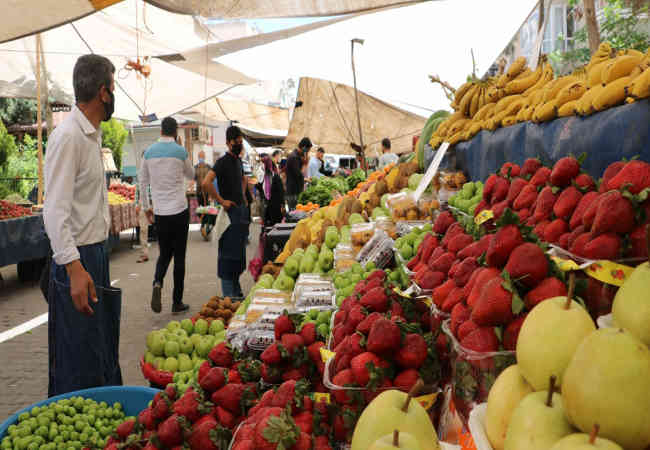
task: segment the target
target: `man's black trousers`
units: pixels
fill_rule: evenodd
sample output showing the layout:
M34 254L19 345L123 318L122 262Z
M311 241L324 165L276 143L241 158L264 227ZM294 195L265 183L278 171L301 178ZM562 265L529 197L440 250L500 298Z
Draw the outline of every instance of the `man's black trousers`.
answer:
M184 287L185 267L185 262L189 225L189 210L187 209L182 212L175 215L164 216L156 215L155 220L160 251L159 257L157 261L154 282L162 283L172 258L174 259L174 268L173 273L174 279L173 300L174 304L178 304L182 303Z

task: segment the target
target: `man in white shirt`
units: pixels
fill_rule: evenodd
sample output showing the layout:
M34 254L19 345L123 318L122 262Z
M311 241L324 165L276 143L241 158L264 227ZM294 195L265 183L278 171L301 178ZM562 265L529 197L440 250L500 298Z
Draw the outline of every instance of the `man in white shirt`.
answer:
M122 381L119 359L119 343L121 290L111 289L108 258L104 245L109 232L109 216L106 181L101 152L102 135L99 123L110 119L114 110L114 66L107 58L97 55L84 55L77 60L72 74L76 105L65 119L52 133L49 139L44 169L45 190L47 194L44 205L43 219L53 252L48 295L49 397L81 389L107 385L121 385Z
M390 164L397 164L399 159L397 155L391 152L391 141L387 138L382 139L382 151L384 153L380 156L378 164L378 169L382 169Z
M189 212L184 179L192 180L194 176L194 169L186 149L176 143L178 124L171 116L162 120L160 139L146 150L139 176L141 192L146 192L146 188L149 184L154 205L153 210L146 196L141 196L143 207L151 223L155 220L160 252L155 271L151 304L152 311L161 313L161 292L163 281L172 258L174 259L174 283L172 313L186 312L190 307L182 302L184 288L185 262L189 224Z
M324 167L323 169L324 161L323 161L325 150L321 147L319 147L315 155L310 158L308 166L308 170L307 177L312 181L324 176Z

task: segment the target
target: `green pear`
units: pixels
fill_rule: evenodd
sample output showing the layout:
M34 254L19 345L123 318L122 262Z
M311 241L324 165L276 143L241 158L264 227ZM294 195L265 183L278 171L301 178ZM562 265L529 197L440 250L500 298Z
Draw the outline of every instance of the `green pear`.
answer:
M650 285L650 261L637 266L625 282L619 289L615 297L612 308L613 320L616 325L627 330L633 335L642 341L645 345L650 347L650 301L648 301L648 288ZM648 245L650 249L650 224L647 229L648 237Z
M523 377L517 365L512 365L503 371L498 377L490 390L488 397L485 424L485 430L488 438L494 450L503 450L505 437L512 413L517 406L524 397L533 392L533 389Z
M556 443L550 450L624 450L619 445L609 440L597 437L599 426L595 425L590 435L577 433L567 436Z
M351 450L366 450L381 437L393 433L396 428L401 432L413 435L418 441L420 450L440 450L436 432L426 410L416 401L411 401L412 395L417 389L408 394L397 390L388 390L383 392L370 402L361 415L354 430L351 445ZM421 386L421 381L416 384L416 388Z
M600 427L599 435L616 442L627 450L641 450L650 445L650 350L641 341L625 330L612 328L605 328L594 332L586 338L576 351L566 371L562 387L562 396L569 420L583 432L588 432L596 422Z
M596 327L588 312L579 304L571 299L575 282L574 275L571 275L569 290L567 297L561 296L548 299L537 304L527 316L521 328L516 347L517 363L522 374L536 392L547 388L549 376L555 376L560 386L563 374L577 348L585 337L594 331Z
M369 450L386 450L392 449L415 450L421 450L421 447L416 437L409 433L401 432L395 430L393 434L386 435L380 438L372 444Z
M513 411L508 428L504 445L504 450L548 450L558 441L574 431L566 417L561 395L554 392L555 386L555 377L552 376L548 391L535 392L527 395Z

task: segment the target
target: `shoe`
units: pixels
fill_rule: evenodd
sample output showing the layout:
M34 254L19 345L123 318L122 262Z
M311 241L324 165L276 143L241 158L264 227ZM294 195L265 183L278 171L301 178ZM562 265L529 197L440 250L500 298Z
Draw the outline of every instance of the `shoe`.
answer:
M186 304L182 303L178 304L174 304L172 307L172 313L181 313L189 310L190 308L190 306Z
M160 313L161 311L161 284L159 283L154 283L153 287L151 303L151 307L152 311L156 313Z

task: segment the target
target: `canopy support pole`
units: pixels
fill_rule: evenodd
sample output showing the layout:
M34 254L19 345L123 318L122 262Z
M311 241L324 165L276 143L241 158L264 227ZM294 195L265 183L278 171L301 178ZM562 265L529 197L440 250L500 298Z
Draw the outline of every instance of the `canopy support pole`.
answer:
M351 40L351 59L355 97L356 111L358 123L360 144L361 148L362 164L365 172L366 178L368 174L367 163L365 155L365 148L363 140L362 129L360 118L360 114L358 94L355 65L354 60L354 44L357 43L363 45L364 40L356 38Z
M36 35L36 70L37 92L37 133L38 155L38 189L37 204L43 204L43 155L42 124L42 104L41 81L41 64L42 42L40 33Z

